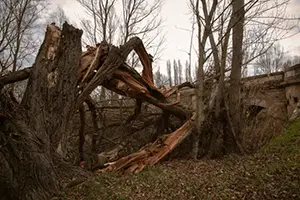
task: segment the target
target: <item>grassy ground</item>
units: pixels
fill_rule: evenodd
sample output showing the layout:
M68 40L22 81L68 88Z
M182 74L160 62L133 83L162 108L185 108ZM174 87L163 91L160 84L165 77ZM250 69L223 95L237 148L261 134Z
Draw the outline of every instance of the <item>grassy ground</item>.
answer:
M252 156L237 157L233 156L225 157L219 160L196 161L175 161L165 162L149 168L138 174L130 176L121 176L117 174L108 173L96 175L94 179L77 186L61 192L60 197L56 198L64 200L68 199L81 200L105 200L114 199L112 200L167 199L177 200L184 199L247 199L300 199L300 120L287 124L285 132L282 136L276 138L268 145L259 152Z

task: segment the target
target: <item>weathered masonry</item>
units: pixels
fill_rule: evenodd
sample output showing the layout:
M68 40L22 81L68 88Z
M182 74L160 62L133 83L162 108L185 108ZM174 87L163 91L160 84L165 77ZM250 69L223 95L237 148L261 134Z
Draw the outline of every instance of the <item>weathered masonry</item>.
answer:
M300 63L284 71L269 74L243 78L241 82L242 86L241 92L242 96L243 116L243 145L248 152L254 151L266 144L273 138L281 134L286 121L300 115ZM195 93L194 89L184 89L180 91L180 104L185 107L190 107L195 105ZM210 91L207 91L206 97L209 98Z
M278 117L283 119L287 119L291 118L293 113L297 108L300 98L300 64L294 66L289 68L285 71L277 72L268 74L249 77L243 78L241 82L242 86L242 101L244 107L253 106L258 107L262 109L266 109L270 112L278 116L273 117ZM180 91L181 95L181 105L189 107L192 103L191 99L194 99L195 94L194 89L184 89Z
M282 109L281 117L285 117L286 119L290 119L293 115L297 108L300 98L300 63L284 71L263 75L250 77L242 79L243 87L243 96L245 100L245 104L248 105L259 106L266 109L270 109L271 112L275 112Z

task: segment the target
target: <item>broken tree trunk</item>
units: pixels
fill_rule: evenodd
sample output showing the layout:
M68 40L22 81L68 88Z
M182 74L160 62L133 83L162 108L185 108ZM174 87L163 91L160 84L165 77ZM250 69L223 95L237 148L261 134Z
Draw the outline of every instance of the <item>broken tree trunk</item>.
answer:
M144 66L143 76L142 76L132 68L128 66L125 62L124 56L127 56L131 50L144 50L143 44L139 38L133 38L119 49L113 46L107 47L105 43L99 45L98 48L88 48L89 53L84 52L82 60L89 62L87 63L82 62L83 67L80 68L80 71L85 71L91 74L80 75L88 78L82 80L87 80L88 82L81 81L82 94L79 97L79 101L82 101L83 97L88 94L99 85L101 85L121 95L137 99L142 102L145 101L156 106L169 113L178 117L183 120L187 120L189 116L189 113L179 107L174 105L167 100L169 93L166 96L155 87L152 81L152 74L146 74L152 69L151 62L146 62L145 55L149 55L143 51L138 53L141 57L142 63ZM110 49L107 52L98 50L100 49ZM95 63L100 65L95 68ZM79 77L80 81L83 78Z
M191 114L173 103L168 101L166 98L179 89L177 88L163 93L153 85L152 63L151 59L145 49L141 40L136 37L132 38L125 44L119 48L105 43L98 44L96 48L89 46L87 51L82 53L80 58L80 41L75 39L83 33L75 30L74 41L64 42L67 32L62 31L57 27L51 24L48 29L52 33L47 35L31 72L27 88L21 104L28 108L28 112L36 118L29 120L30 125L34 127L38 131L46 132L50 139L50 144L53 149L57 148L60 141L64 139L64 135L69 129L70 121L75 112L95 88L101 85L121 95L137 99L138 102L147 102L161 108L168 115L173 115L179 118L184 124L182 127L163 139L159 139L147 148L147 147L141 152L152 152L146 154L142 153L145 159L131 159L126 161L126 165L122 167L117 167L118 170L125 167L131 166L129 171L136 172L141 170L147 165L152 165L157 162L178 145L182 140L188 136L192 129ZM126 58L132 50L136 51L143 65L143 71L142 76L132 68L125 63ZM137 164L133 162L139 160L146 164ZM127 159L125 157L115 163L120 163ZM24 79L23 74L20 78Z
M124 157L112 163L108 163L106 168L102 170L98 170L98 172L118 171L122 171L126 174L137 173L143 170L147 166L151 166L155 164L159 161L175 148L179 144L190 134L193 129L193 125L192 118L186 122L178 129L172 133L167 135L164 135L158 138L155 142L151 144L151 143L143 147L137 152Z
M20 107L6 95L0 94L0 177L0 199L6 200L31 199L48 199L58 191L58 181L51 156L49 150L50 148L49 141L47 141L48 136L43 132L37 132L29 126L24 119L30 118L25 109Z
M61 32L53 25L48 26L44 41L39 51L32 69L23 70L23 75L17 78L21 80L28 75L26 71L31 70L27 87L24 97L21 104L11 101L4 93L0 94L0 111L1 115L0 124L0 141L1 145L0 150L0 197L6 199L19 199L30 200L34 199L39 200L50 199L53 194L57 193L61 183L62 173L65 177L71 174L74 176L78 169L66 164L55 151L61 138L70 130L71 120L75 112L75 100L77 93L77 86L76 67L80 64L81 46L81 39L82 31L75 28L65 23ZM13 74L7 76L13 77Z

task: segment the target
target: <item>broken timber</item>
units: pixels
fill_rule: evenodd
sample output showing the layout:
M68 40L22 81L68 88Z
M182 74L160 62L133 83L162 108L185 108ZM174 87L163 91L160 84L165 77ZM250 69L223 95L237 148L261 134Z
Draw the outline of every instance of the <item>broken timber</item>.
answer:
M126 174L137 173L143 170L147 166L151 166L155 164L159 161L170 152L179 144L191 133L193 127L192 118L186 122L178 129L170 134L159 137L155 142L151 144L151 143L143 147L137 152L124 157L112 163L108 163L106 168L102 170L98 170L98 172L121 171Z
M147 145L137 152L119 159L112 163L108 163L107 168L101 171L124 171L127 173L136 173L140 171L145 167L156 163L175 148L179 144L190 134L193 128L193 122L191 118L191 114L175 104L179 103L179 97L178 90L185 86L194 87L188 82L165 91L161 91L153 85L152 61L145 48L141 40L137 37L133 37L126 43L119 48L105 42L95 45L97 47L87 46L87 51L83 52L81 58L81 62L77 69L78 87L80 91L76 100L77 109L87 99L90 94L97 86L101 85L121 95L136 99L138 107L136 110L139 112L142 102L147 102L161 108L165 113L173 115L179 118L184 123L181 127L172 133L159 138L153 143ZM47 59L50 59L57 54L57 45L60 38L60 29L54 25L50 25L46 28L49 32L50 42L47 54ZM26 79L32 69L29 68L22 71L0 77L0 85L3 85ZM127 57L133 49L138 55L143 67L142 75L125 63ZM173 103L168 101L167 98L177 91L177 102ZM56 75L49 78L49 88L56 84L56 78L60 77ZM54 74L50 70L49 75Z

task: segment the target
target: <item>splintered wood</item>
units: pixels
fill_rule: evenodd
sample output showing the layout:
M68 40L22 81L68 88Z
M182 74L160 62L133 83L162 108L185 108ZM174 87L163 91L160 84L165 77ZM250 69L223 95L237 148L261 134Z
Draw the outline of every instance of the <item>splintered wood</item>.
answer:
M189 120L183 124L180 128L170 134L159 137L155 142L151 144L151 143L141 148L139 151L124 157L114 162L108 164L108 165L105 169L99 170L97 172L120 171L124 172L126 174L137 173L143 170L147 166L151 166L155 164L159 161L170 152L179 144L190 134L193 129L192 120Z
M137 152L122 158L112 163L107 163L108 167L101 171L124 171L127 173L137 173L147 166L155 164L170 152L190 134L193 128L193 124L191 114L176 104L180 102L180 96L179 89L182 87L194 87L189 83L184 83L168 90L161 90L156 87L153 82L152 61L152 56L148 54L140 38L134 36L126 43L119 47L103 42L94 46L87 46L87 50L81 54L80 64L76 65L77 75L77 86L79 90L74 90L74 92L79 92L74 107L79 108L95 88L100 85L121 95L136 99L137 105L135 111L135 116L139 114L143 102L147 102L162 109L167 116L173 115L179 118L183 124L180 128L172 133L159 138L153 143L147 145ZM55 60L57 55L64 53L64 49L57 49L61 39L61 30L53 24L47 26L46 42L43 43L47 60ZM28 78L33 68L28 68L11 75L0 77L0 85L4 85L22 80ZM127 57L133 49L137 53L143 67L142 76L125 62ZM54 65L47 69L48 87L50 88L55 87L61 72ZM169 102L167 98L174 93L177 93L177 102Z
M108 167L101 171L124 171L127 173L136 173L148 166L155 164L170 152L190 134L193 128L193 125L190 113L184 110L175 104L180 101L179 89L186 86L193 87L191 84L187 83L180 85L163 92L156 88L153 82L152 61L152 56L148 54L142 42L137 36L131 39L119 48L105 42L96 45L96 47L91 46L87 46L87 51L82 53L81 62L77 69L78 81L78 86L81 91L79 98L83 99L95 88L100 85L121 95L136 99L140 107L143 102L147 102L161 108L165 113L176 116L181 120L183 124L179 129L168 135L159 138L152 144L147 145L137 152L122 158L112 163L108 163ZM143 67L142 76L125 62L127 55L133 50L137 53ZM167 98L177 91L177 102L173 103L168 101Z

